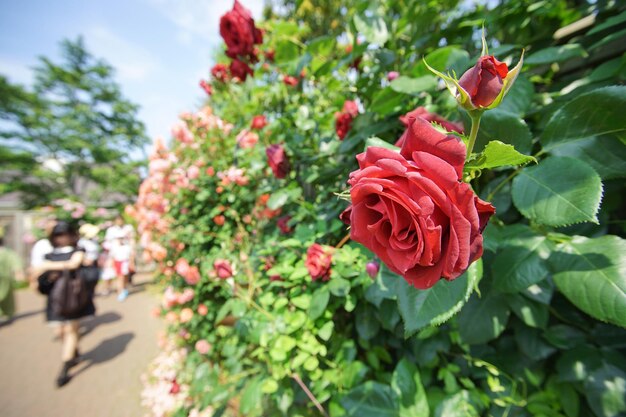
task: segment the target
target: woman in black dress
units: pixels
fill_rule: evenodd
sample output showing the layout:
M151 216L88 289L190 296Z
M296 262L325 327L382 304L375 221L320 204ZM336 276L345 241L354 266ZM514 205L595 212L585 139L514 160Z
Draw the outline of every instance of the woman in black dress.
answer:
M38 278L40 292L47 294L46 313L46 319L53 326L60 326L60 331L62 343L62 359L63 363L61 371L56 381L59 387L65 385L70 379L69 372L70 368L79 362L78 344L79 338L79 319L95 314L95 307L93 303L93 292L91 288L83 307L70 314L62 314L55 310L52 293L63 273L69 273L72 279L84 279L78 275L84 261L84 250L78 247L79 236L76 229L68 223L59 221L52 231L49 238L54 250L46 256L46 261L36 271Z

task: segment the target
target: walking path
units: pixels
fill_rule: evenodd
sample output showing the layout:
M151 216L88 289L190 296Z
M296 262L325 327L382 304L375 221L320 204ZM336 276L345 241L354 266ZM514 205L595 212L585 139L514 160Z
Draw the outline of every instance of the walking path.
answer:
M135 285L126 301L120 304L113 294L106 297L96 297L97 316L84 320L81 329L80 347L83 361L70 372L73 377L67 385L59 389L55 385L55 380L60 368L60 342L53 339L53 331L45 324L43 309L45 298L29 290L16 291L17 313L13 323L0 327L0 416L5 417L126 417L140 417L146 413L140 404L141 381L140 376L157 353L156 335L160 326L159 320L151 316L150 312L157 303L156 298L145 291L150 275L137 275L134 279Z

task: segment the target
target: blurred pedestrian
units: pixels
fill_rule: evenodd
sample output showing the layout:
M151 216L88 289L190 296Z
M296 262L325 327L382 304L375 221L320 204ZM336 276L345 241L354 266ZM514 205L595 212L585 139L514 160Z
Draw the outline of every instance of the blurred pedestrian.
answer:
M2 229L0 229L0 324L10 323L15 312L14 285L15 280L23 280L22 265L17 253L8 248L4 247L4 239L2 233Z
M69 370L80 362L80 356L78 347L79 337L79 319L95 314L95 307L92 299L85 291L85 287L80 280L84 279L79 271L85 260L85 251L78 247L79 236L75 228L67 222L58 222L54 227L49 237L53 250L45 256L45 261L33 269L38 278L38 287L40 292L47 295L46 310L46 319L50 325L61 329L62 351L62 367L56 381L58 387L65 385L70 379Z

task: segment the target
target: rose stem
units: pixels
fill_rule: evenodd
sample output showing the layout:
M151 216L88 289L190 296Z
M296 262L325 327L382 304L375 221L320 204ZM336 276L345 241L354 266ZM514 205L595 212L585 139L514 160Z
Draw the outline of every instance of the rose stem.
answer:
M467 149L467 159L469 159L471 155L473 150L479 129L482 112L470 112L469 114L471 118L472 122L471 129L469 137L469 143Z

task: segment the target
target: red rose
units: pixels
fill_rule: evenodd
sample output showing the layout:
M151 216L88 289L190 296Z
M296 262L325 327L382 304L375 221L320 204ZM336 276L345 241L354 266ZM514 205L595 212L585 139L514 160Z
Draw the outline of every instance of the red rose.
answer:
M212 95L212 86L204 80L200 80L199 86L205 91L207 95Z
M258 115L253 117L253 119L251 123L251 128L254 129L259 130L266 126L267 125L267 121L264 115Z
M231 277L233 274L232 266L228 260L222 259L217 259L214 263L214 268L216 273L219 278L224 279Z
M449 132L453 132L464 133L464 128L461 122L451 122L437 114L428 112L425 107L421 106L399 118L400 122L407 126L411 123L411 120L420 117L430 122L434 122L440 125ZM395 144L395 146L401 147L404 136L401 136Z
M248 75L252 76L253 72L252 68L242 61L236 59L231 62L230 67L230 71L233 77L235 77L242 81L245 81Z
M487 107L495 100L502 90L503 84L503 79L508 75L508 68L506 63L502 63L492 56L481 56L474 67L465 72L459 80L459 85L469 94L472 104L476 107Z
M228 68L225 64L221 64L217 63L211 70L211 73L214 78L222 82L228 81L230 74Z
M290 170L290 166L288 158L282 146L278 144L274 144L266 147L266 154L268 158L268 162L276 178L282 179L286 177Z
M236 0L235 0L233 9L221 17L220 22L220 34L226 43L227 49L227 55L232 58L239 56L244 56L249 57L254 55L254 44L258 44L262 43L262 32L256 28L251 13Z
M457 137L439 132L427 121L418 117L410 117L400 153L385 148L371 147L357 157L360 169L350 174L352 206L343 214L343 218L349 217L351 228L351 238L373 251L392 271L401 275L412 285L421 289L431 288L442 276L449 281L462 274L470 264L482 255L483 247L482 231L495 210L492 205L478 198L467 183L460 182L466 155L465 145Z
M177 382L175 378L172 382L172 384L169 393L172 394L178 394L180 391L180 386Z
M324 247L319 244L315 243L309 247L307 251L307 257L305 261L305 265L313 281L321 278L324 282L330 280L332 256L331 251L332 248Z
M221 226L225 224L225 216L221 215L216 215L213 219L214 222L219 226Z
M356 101L348 100L347 99L344 103L342 112L348 114L353 118L357 116L359 111L358 109L358 105Z
M297 86L299 81L298 80L298 79L290 75L284 75L283 78L283 83L289 86Z
M353 118L349 114L345 113L336 113L335 118L336 118L335 125L336 132L341 141L343 140L352 127L352 122Z
M280 230L282 234L288 234L292 232L292 228L289 226L289 222L291 218L291 216L287 215L281 217L277 219L277 225Z

